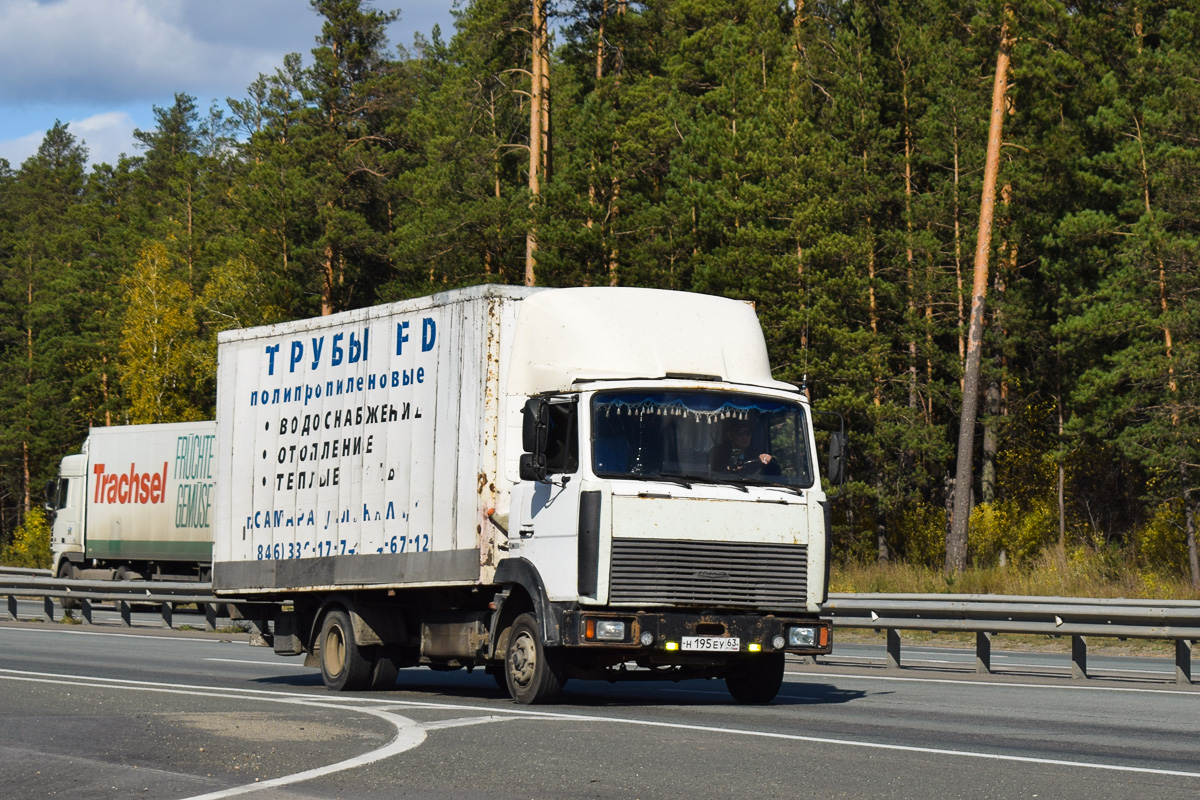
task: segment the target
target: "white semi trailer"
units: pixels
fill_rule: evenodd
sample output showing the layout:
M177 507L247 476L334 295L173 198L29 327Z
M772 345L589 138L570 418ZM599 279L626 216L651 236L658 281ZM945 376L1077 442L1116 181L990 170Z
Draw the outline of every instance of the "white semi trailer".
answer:
M327 687L338 690L390 687L400 667L485 668L521 704L550 700L567 679L722 678L738 701L767 702L781 687L785 653L813 655L831 651L831 628L817 616L827 592L829 520L807 399L794 386L773 380L760 327L751 305L713 296L631 288L536 289L482 286L324 317L220 334L213 584L217 596L273 606L273 647L320 666Z
M197 422L101 427L92 428L79 453L62 458L58 479L47 486L48 507L53 511L52 536L53 569L56 577L99 580L145 579L208 580L211 564L216 428L214 420Z

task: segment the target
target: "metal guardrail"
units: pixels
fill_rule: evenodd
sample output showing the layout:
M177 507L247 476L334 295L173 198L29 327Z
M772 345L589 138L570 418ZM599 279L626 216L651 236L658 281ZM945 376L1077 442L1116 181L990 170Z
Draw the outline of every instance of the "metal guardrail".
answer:
M18 597L37 597L43 600L43 620L53 622L58 618L56 600L63 604L63 615L73 615L77 607L83 622L93 625L93 606L98 603L110 603L116 606L124 626L132 627L132 606L147 604L159 606L164 628L174 629L174 611L177 606L193 604L204 611L206 630L216 631L218 618L228 616L228 602L213 596L210 584L193 582L113 581L66 580L49 577L45 575L0 575L0 595L6 595L8 619L18 620ZM263 633L259 621L247 619L252 633ZM245 619L239 615L233 619Z
M1088 637L1102 637L1171 640L1175 645L1175 682L1191 685L1191 647L1200 637L1200 602L987 595L900 594L831 594L823 612L836 626L887 631L887 667L901 669L901 630L974 632L976 636L976 672L991 675L991 641L994 634L1071 636L1072 677L1087 679Z
M974 632L976 672L991 675L991 642L995 634L1070 636L1072 676L1087 679L1088 637L1101 637L1169 640L1174 642L1176 683L1192 684L1191 648L1200 638L1200 602L987 595L909 594L831 594L822 612L838 627L887 631L886 663L889 668L901 669L901 630ZM194 604L204 609L207 630L214 630L228 601L212 596L210 583L138 581L125 582L62 580L39 574L0 574L0 594L7 597L8 618L18 619L17 597L41 597L46 621L56 620L56 600L78 605L83 621L91 624L93 603L115 603L125 626L130 626L132 604L159 604L164 627L173 629L173 612L177 605ZM260 603L239 603L229 607L235 619L248 621L252 635L263 635L271 606Z
M40 569L0 566L0 575L15 575L28 576L49 577L53 573L48 569Z

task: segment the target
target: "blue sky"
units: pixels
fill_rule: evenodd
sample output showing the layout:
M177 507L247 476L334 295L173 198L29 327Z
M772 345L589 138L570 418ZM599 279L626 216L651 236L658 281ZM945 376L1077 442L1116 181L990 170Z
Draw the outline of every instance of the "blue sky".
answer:
M202 113L215 101L223 108L226 97L242 98L246 88L259 74L274 72L287 52L300 52L308 58L322 21L306 0L0 0L0 155L15 169L36 151L46 131L59 119L88 147L91 163L114 162L121 153L138 154L131 131L154 128L153 106L170 107L177 92L193 95ZM447 40L452 33L451 0L373 0L373 8L401 10L401 19L389 28L391 46L411 44L415 32L427 34L439 23Z

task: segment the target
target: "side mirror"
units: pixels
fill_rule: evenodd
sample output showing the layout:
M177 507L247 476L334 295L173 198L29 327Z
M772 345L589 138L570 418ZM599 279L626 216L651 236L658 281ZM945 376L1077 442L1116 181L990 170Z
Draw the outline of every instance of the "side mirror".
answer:
M546 482L547 462L545 455L539 453L537 454L526 453L521 455L519 463L519 477L525 481Z
M839 486L844 483L846 476L845 464L848 453L848 439L846 433L839 431L830 434L827 469L827 477L832 485Z
M523 408L523 425L522 434L524 454L520 457L519 468L520 479L528 481L545 482L548 468L548 464L545 452L547 446L550 426L549 403L540 397L527 400Z
M527 400L522 410L523 418L523 426L522 435L524 452L528 454L543 454L547 445L549 429L549 403L542 398L532 398Z

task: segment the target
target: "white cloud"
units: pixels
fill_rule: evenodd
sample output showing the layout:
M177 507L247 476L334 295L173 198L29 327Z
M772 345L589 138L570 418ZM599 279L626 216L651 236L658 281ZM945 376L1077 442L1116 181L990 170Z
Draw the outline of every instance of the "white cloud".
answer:
M133 140L132 133L136 125L134 119L126 112L104 112L79 121L69 123L68 130L88 148L90 163L105 163L115 164L122 153L132 155L130 144Z
M181 23L185 0L60 0L48 3L31 0L8 0L0 6L0 103L60 102L122 103L135 98L170 96L177 92L218 95L224 88L243 87L259 73L273 71L289 47L266 30L259 43L201 39ZM317 29L317 20L311 11L292 1L287 16L301 19L309 30ZM206 2L214 15L228 14L231 29L242 23L230 2Z
M154 126L152 106L171 107L178 92L194 96L202 114L212 100L241 97L258 74L275 72L288 52L310 53L322 23L307 0L0 0L0 157L8 159L14 168L35 151L55 120L71 120L70 131L88 143L91 163L114 162L121 152L136 154L132 128ZM414 30L428 33L436 22L449 34L453 0L373 0L369 5L382 11L403 5L401 20L388 28L393 44L410 44Z
M122 111L112 111L93 115L86 118L67 122L69 132L88 150L90 164L105 163L115 164L123 153L131 155L135 154L132 133L137 124L129 114ZM0 142L0 158L7 159L13 169L19 168L24 161L35 154L46 136L43 130L20 137Z
M17 169L25 159L35 154L44 137L44 133L36 132L21 137L0 142L0 158L7 160L13 170Z

